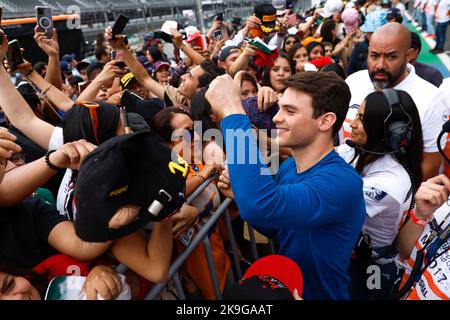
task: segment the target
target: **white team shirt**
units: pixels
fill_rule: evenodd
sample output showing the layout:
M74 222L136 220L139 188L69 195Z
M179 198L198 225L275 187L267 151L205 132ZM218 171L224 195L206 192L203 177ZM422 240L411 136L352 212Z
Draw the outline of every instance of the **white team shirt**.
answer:
M65 173L59 188L56 201L56 207L60 214L65 216L71 220L72 220L66 209L67 208L66 203L69 198L68 196L70 192L73 192L74 188L70 184L73 172L71 169L66 169ZM48 150L56 150L63 146L64 142L63 129L59 127L55 127L53 131L49 142L49 146Z
M407 68L409 75L393 89L402 90L406 92L411 96L417 107L421 120L424 144L424 152L431 153L438 152L436 141L439 134L444 123L448 118L448 111L446 106L438 96L439 89L416 75L414 67L408 63ZM368 95L376 90L369 76L368 70L361 70L349 76L346 80L351 92L351 99L348 112L341 131L341 139L342 143L346 138L349 138L351 130L350 123L357 115L359 107ZM442 141L446 140L445 134Z
M436 256L440 256L433 261L428 266L417 283L413 287L407 296L407 299L414 300L450 300L450 238L448 238L438 250ZM424 229L415 246L406 265L405 274L403 278L401 288L408 278L410 274L416 258L417 251L423 248L424 244L432 232L429 223ZM434 216L438 224L443 223L441 228L444 229L450 224L450 216L447 216L450 211L449 200L434 212Z
M366 219L362 229L362 233L370 235L373 247L379 248L391 245L397 235L399 226L404 213L408 211L411 199L409 193L411 186L411 182L407 172L392 155L388 154L380 158L367 166L362 172L363 188L366 210ZM355 149L344 144L338 147L337 152L345 161L356 167L357 160L350 163L353 159L355 154Z

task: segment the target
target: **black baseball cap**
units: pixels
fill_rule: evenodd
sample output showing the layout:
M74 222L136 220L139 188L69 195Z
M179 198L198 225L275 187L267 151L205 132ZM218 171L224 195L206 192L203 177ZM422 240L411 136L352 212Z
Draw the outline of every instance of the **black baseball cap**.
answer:
M265 33L270 33L279 29L277 25L276 24L276 9L272 4L266 3L255 5L253 15L257 17L261 20L261 30Z
M142 228L151 221L161 221L177 211L184 204L185 181L189 168L186 162L179 157L173 161L171 157L171 151L164 141L156 133L146 130L140 132L114 137L103 143L85 158L78 173L74 202L76 209L74 220L75 230L80 239L87 242L103 242L123 237ZM138 215L132 222L117 229L110 229L108 223L118 210L125 205L135 205L141 207Z
M227 46L220 51L219 57L219 61L224 62L227 58L229 56L234 53L238 52L240 53L243 51L237 46Z

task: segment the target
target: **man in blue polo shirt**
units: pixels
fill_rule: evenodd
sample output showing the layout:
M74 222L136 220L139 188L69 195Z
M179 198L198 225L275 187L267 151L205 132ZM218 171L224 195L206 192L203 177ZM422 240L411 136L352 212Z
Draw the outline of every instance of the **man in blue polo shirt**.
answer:
M280 245L280 253L296 261L302 270L304 278L303 299L348 299L349 276L347 270L352 252L365 218L365 209L361 176L339 156L333 149L333 137L339 130L345 118L350 98L350 92L347 84L332 72L302 72L285 81L287 88L279 102L280 110L273 119L277 129L280 147L292 148L292 158L285 161L274 176L262 174L267 165L258 161L249 161L258 151L256 136L251 134L242 134L242 130L248 133L252 126L241 105L239 89L228 75L218 77L211 84L206 96L212 107L213 112L221 119L221 127L226 144L228 169L232 193L223 176L219 185L225 193L234 194L242 218L261 230L272 229Z

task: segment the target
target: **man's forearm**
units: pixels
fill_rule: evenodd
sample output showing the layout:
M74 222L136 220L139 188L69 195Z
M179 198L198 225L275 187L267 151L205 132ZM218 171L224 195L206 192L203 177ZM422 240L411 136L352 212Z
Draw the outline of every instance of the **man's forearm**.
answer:
M73 101L68 97L60 90L51 83L47 81L40 75L35 71L32 71L27 78L32 82L43 92L45 92L45 95L57 108L66 112L73 106Z
M95 99L98 93L102 87L104 85L100 82L93 79L95 80L91 82L88 87L84 89L82 93L79 96L77 100L83 102L88 102L95 101Z
M21 202L30 196L38 188L48 181L51 177L55 175L56 171L49 168L45 163L44 157L25 165L18 167L12 171L6 173L2 182L0 185L0 207L7 207L15 205Z
M49 56L47 71L45 76L45 80L53 85L60 90L62 90L62 78L61 74L59 57L57 56Z
M193 63L197 65L202 64L200 63L206 59L199 53L189 46L183 44L180 49Z
M134 57L131 51L127 49L124 49L124 61L139 83L152 93L162 100L164 99L164 93L165 91L163 86L159 83L150 77L148 73L138 60Z

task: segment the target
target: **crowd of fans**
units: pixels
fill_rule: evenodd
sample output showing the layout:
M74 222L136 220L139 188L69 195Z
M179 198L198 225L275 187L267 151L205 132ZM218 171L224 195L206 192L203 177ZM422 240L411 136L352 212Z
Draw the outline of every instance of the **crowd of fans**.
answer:
M3 32L0 48L0 103L2 115L0 133L0 299L50 299L49 288L59 279L79 284L75 292L60 299L143 299L155 283L168 281L168 288L158 298L173 299L178 297L169 278L169 264L184 251L226 197L234 200L229 207L241 265L247 269L252 262L244 230L249 223L257 232L260 244L271 238L279 255L259 270L254 263L244 280L237 283L231 255L230 235L223 217L207 232L220 288L227 299L450 299L449 164L441 155L448 152L447 135L441 132L449 117L450 85L437 69L417 61L421 48L420 36L408 29L405 5L398 0L363 0L351 1L327 0L322 7L297 12L268 3L255 6L253 13L237 31L219 13L205 35L192 25L181 30L169 22L144 39L139 47L131 48L124 34L115 34L110 26L98 37L95 55L78 61L76 55L60 55L57 31L50 40L36 25L35 42L48 57L47 62L13 64L10 59L8 39ZM182 266L180 274L187 299L216 299L204 245L200 243ZM442 53L446 29L450 20L449 0L417 0L414 4L414 17L437 43L432 53ZM216 177L190 204L172 200L177 197L188 198L207 178ZM151 187L159 189L158 199L145 199ZM267 173L269 159L281 165ZM173 55L165 49L166 42L173 44ZM126 272L118 273L115 266L126 265ZM256 163L240 160L249 158L258 154ZM251 132L243 136L227 134L240 131ZM161 151L149 152L148 144ZM261 250L267 250L267 245L257 244ZM102 172L88 172L102 166Z

